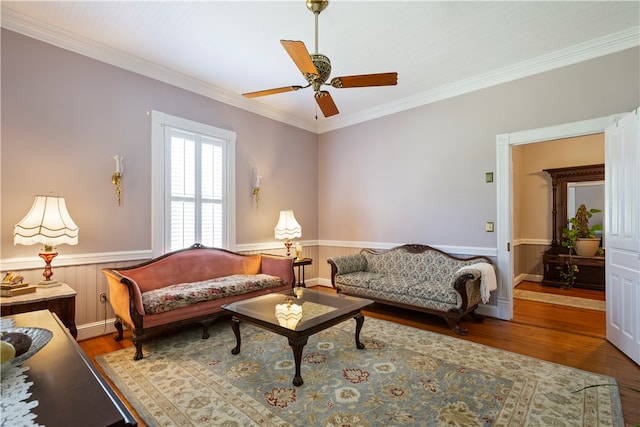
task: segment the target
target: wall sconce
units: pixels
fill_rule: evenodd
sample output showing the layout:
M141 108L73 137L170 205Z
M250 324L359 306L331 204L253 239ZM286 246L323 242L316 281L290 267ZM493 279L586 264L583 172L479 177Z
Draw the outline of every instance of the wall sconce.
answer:
M255 179L255 183L252 189L252 193L251 193L254 198L256 203L256 207L258 207L258 204L260 199L259 195L262 176L256 173Z
M121 204L121 194L122 190L121 186L121 182L123 170L122 164L123 156L115 155L114 157L116 165L115 166L115 171L112 176L112 182L116 187L117 202L119 207Z

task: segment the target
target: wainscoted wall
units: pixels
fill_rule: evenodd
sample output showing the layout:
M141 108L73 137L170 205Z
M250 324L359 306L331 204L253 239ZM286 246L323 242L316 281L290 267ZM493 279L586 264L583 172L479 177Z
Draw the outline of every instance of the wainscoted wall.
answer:
M119 261L87 263L80 257L74 266L74 259L66 258L62 266L56 265L56 259L53 263L54 279L66 283L76 291L76 323L78 330L78 341L116 331L113 325L114 315L109 304L104 304L99 301L99 295L103 292L109 295L107 280L101 270L105 268L118 268L136 264L147 259L139 259L122 260L123 254L108 254ZM318 285L331 287L330 275L331 271L326 258L358 253L362 248L389 249L400 244L379 244L363 242L323 242L319 244L303 241L303 257L312 258L314 263L305 267L305 281L308 287ZM488 248L437 247L448 253L463 257L477 255L488 256L495 261L496 250ZM10 270L25 277L25 282L34 283L41 281L43 268L38 259L28 263L28 268L11 268ZM249 255L264 253L285 256L287 251L283 246L268 245L262 248L245 245L238 248L237 252ZM491 314L491 308L487 311L483 314ZM298 272L297 267L293 269L297 276ZM21 265L15 262L13 266ZM95 255L91 257L100 258Z
M545 251L550 248L550 243L527 243L514 241L514 263L513 268L514 274L513 287L525 280L528 281L541 282L543 277L543 269L542 256Z
M52 264L54 273L53 279L66 283L77 292L76 299L76 314L75 318L78 331L78 341L116 331L113 326L114 314L109 303L104 304L99 301L99 295L104 291L109 299L109 291L106 278L102 272L102 268L119 268L143 262L147 259L133 259L125 261L93 263L87 264L80 260L74 265L74 260L66 258L65 265L57 266L55 259ZM303 246L303 256L314 259L312 265L305 266L305 281L308 286L318 284L318 246ZM37 268L20 269L16 268L10 270L25 277L26 282L33 284L42 280L43 262L33 261L28 264L38 264ZM285 256L287 251L282 245L282 249L269 247L261 250L238 251L239 253L250 254L266 253ZM122 259L116 254L109 254L115 258ZM298 269L293 269L297 275Z
M115 330L113 326L114 315L109 304L104 304L99 301L99 296L103 291L109 298L109 291L106 278L101 271L104 268L116 268L134 264L143 261L139 260L124 261L107 263L56 266L55 259L52 264L54 274L52 278L58 281L66 283L77 292L76 299L76 314L75 319L78 330L78 340L100 335ZM35 284L43 279L42 275L43 267L35 269L19 270L12 270L23 276L28 283Z

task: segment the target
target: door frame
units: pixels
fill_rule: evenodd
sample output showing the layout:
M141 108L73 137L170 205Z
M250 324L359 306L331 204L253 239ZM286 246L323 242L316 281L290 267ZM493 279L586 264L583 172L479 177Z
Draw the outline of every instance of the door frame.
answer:
M498 285L497 318L510 321L513 317L513 246L512 242L513 238L513 206L512 181L513 177L512 162L512 150L513 146L601 133L610 125L627 113L622 113L609 116L568 123L547 127L501 134L496 136L496 180L497 202L497 243Z

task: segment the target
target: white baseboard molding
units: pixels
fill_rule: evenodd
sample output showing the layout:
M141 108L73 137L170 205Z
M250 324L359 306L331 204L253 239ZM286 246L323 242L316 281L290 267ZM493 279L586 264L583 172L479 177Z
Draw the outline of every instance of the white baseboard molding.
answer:
M485 316L493 317L495 318L499 318L498 311L499 311L497 306L490 305L480 304L476 310L476 313Z
M523 273L514 278L513 282L513 286L514 288L519 284L524 281L534 282L539 283L541 283L543 279L542 275L531 274L527 274Z
M497 310L495 317L502 320L506 320L511 321L513 317L512 307L512 303L510 299L503 298L499 297L498 300L498 304L496 308Z
M331 280L330 279L322 278L317 278L312 280L314 286L322 286L332 288ZM307 283L309 282L308 280Z
M77 341L80 341L96 337L103 335L117 332L114 326L115 318L107 319L103 321L95 322L81 325L77 325L78 333Z

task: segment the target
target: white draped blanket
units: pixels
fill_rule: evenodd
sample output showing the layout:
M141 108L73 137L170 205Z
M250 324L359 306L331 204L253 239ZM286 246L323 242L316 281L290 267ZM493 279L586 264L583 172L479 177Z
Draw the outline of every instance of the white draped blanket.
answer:
M467 266L463 267L457 271L458 273L467 270L475 269L481 271L481 281L480 290L483 303L488 303L490 299L490 293L497 289L497 281L494 266L488 263L477 263Z

